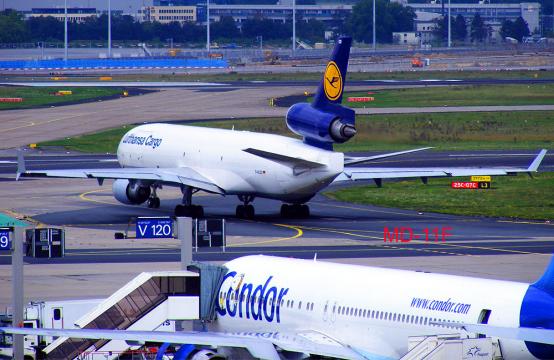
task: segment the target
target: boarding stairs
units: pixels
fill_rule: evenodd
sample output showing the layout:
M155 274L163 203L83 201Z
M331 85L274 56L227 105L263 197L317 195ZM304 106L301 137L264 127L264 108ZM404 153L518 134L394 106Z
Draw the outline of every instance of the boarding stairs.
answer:
M218 290L225 272L225 268L213 265L197 264L184 271L143 272L102 302L95 308L75 322L76 328L87 329L134 330L139 331L176 331L176 322L180 325L182 321L191 320L215 320L215 307ZM126 350L139 348L142 344L132 344L119 340L104 340L78 339L59 337L42 351L47 359L78 359L87 358L86 354L92 354L97 351L107 354L103 359L113 359Z
M410 337L408 346L409 350L400 360L433 360L456 359L478 358L484 360L502 360L502 357L498 341L491 338L469 338L460 334L448 334L442 335L414 336Z

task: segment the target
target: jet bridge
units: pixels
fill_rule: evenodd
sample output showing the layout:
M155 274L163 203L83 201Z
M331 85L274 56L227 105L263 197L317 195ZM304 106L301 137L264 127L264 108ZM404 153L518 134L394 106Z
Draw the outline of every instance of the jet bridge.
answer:
M226 271L225 267L203 264L194 264L185 271L143 272L102 302L98 306L75 322L76 328L89 329L96 329L166 331L175 331L175 321L196 320L210 321L215 319L215 309L218 290ZM117 354L129 349L130 345L124 341L116 340L104 340L76 339L60 337L43 350L46 359L74 359L85 354L101 350L104 353L113 352L113 356L106 358L116 358Z

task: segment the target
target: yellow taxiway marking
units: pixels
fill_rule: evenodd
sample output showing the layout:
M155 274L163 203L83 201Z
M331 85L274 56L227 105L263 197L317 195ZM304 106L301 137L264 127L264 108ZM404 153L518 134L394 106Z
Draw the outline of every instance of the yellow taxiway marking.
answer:
M493 247L471 246L467 245L463 245L444 243L437 243L435 244L447 247L465 248L470 249L487 250L503 252L522 254L543 255L547 256L551 256L551 254L550 253L546 254L542 253L530 252L518 250L512 250Z
M300 237L303 235L303 231L299 228L295 226L282 224L271 224L271 225L289 228L295 230L296 234L290 237L286 237L274 239L258 242L251 242L243 243L228 245L228 247L263 244L268 243L280 242L295 239ZM79 198L85 201L103 204L114 205L119 205L112 202L105 201L93 199L88 197L88 195L95 194L107 191L107 189L100 189L98 190L93 190L85 192L79 195ZM149 210L164 211L166 210L158 209L151 209Z
M88 198L88 195L107 191L107 189L101 189L97 190L93 190L82 193L79 196L80 199L89 202L98 203L102 204L115 205L114 203L106 201L99 200Z
M274 239L264 241L256 242L241 243L229 245L226 247L235 247L247 245L255 245L271 243L277 242L281 242L294 239L299 238L303 235L303 231L300 227L292 225L282 224L270 224L275 226L288 228L292 229L296 231L296 233L294 236Z
M380 240L384 238L380 237L354 233L357 232L373 232L365 230L347 230L328 228L312 227L300 225L274 224L270 225L288 228L295 230L296 234L292 236L274 239L258 242L248 242L229 245L228 247L237 247L249 245L255 245L280 242L296 239L303 236L303 229L317 231L333 233L362 238ZM443 247L449 247L493 251L524 254L549 255L551 254L543 254L539 253L490 247L475 246L446 243L437 243L433 242L432 245L436 245ZM376 248L384 248L398 250L406 250L436 253L461 256L477 256L470 254L463 254L446 251L435 250L420 248L412 248L397 246L386 244L367 244L368 246ZM343 208L347 208L360 211L377 212L384 212L388 213L406 215L402 213L361 208L353 206L324 204L318 202L319 205ZM86 201L104 204L115 205L111 202L92 199L86 197L91 194L108 191L105 189L87 191L78 197ZM413 240L412 243L431 245L431 243L417 240Z
M383 210L372 209L362 208L354 206L345 205L327 204L319 202L311 202L314 204L318 204L316 205L323 206L341 208L350 209L367 212L371 212L384 213L400 215L407 216L412 216L413 214L398 212Z
M456 253L440 250L435 250L427 248L416 248L397 246L390 244L392 243L364 243L363 245L377 249L402 250L415 251L437 253L449 255L466 256L473 256L468 254L462 254ZM346 231L338 230L339 229L325 228L309 227L300 225L296 225L296 227L303 229L323 232L327 232L339 234L352 236L362 238L382 240L382 237L378 237L354 233L352 232L357 230Z
M39 125L43 125L52 123L60 121L67 120L77 117L81 116L83 115L69 115L71 116L66 116L52 119L37 123L33 122L27 124L16 126L11 128L3 129L0 130L0 133L4 133L7 132L24 128L26 128Z
M23 221L26 221L34 224L36 228L48 227L47 226L47 225L31 217L14 211L9 209L2 209L1 211L16 219Z

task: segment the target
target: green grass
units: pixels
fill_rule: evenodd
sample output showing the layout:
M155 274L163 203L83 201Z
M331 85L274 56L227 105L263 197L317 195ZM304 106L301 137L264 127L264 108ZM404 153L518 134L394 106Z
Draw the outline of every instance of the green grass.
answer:
M46 142L38 144L39 147L50 146L58 146L66 148L69 150L78 151L88 153L115 153L120 140L127 131L134 127L134 125L130 125L99 132L91 134L87 134L63 139Z
M468 106L533 105L554 104L554 84L535 84L533 85L481 85L438 87L410 88L370 91L373 94L368 94L368 91L360 92L348 92L343 95L343 104L350 107L361 108L406 107ZM369 97L375 98L370 102L349 102L347 97Z
M535 112L492 112L374 115L358 115L356 125L358 132L354 138L345 144L336 145L335 149L342 152L375 150L380 151L399 150L423 146L434 146L438 150L518 149L554 148L554 111L537 111ZM72 150L101 153L114 153L121 138L132 126L127 126L92 134L38 144L42 146L62 146ZM239 120L190 123L189 125L229 129L242 130L293 136L286 126L284 118L256 118Z
M419 181L412 180L393 183L385 183L381 189L374 186L357 186L326 193L329 197L337 200L362 204L409 209L425 212L434 212L461 215L468 215L517 218L539 220L554 220L554 197L544 195L554 193L554 173L538 173L533 180L524 174L516 177L493 177L492 182L492 188L488 190L457 190L450 187L452 179L430 179L428 185L424 185Z
M387 150L398 149L419 146L433 146L440 150L516 149L529 149L548 148L554 146L554 111L537 111L535 112L481 112L457 113L402 114L358 116L356 125L358 132L354 138L346 143L335 147L338 151Z
M21 109L34 107L55 105L63 103L81 101L112 96L122 93L122 89L116 88L86 87L48 87L44 88L32 87L0 87L0 97L19 97L23 98L23 102L19 103L0 103L0 110L13 109ZM71 90L73 95L60 96L56 96L55 93L60 90Z
M516 71L504 70L502 71L410 71L388 72L348 72L346 82L353 80L408 80L431 79L554 79L554 71ZM275 70L262 73L247 73L233 72L217 74L121 74L112 74L114 81L219 81L223 82L238 81L320 81L323 73L318 71L311 72L281 73L278 65ZM4 81L27 81L30 77L16 76L3 77ZM66 81L83 81L98 81L98 76L85 78L71 77ZM51 79L33 76L34 80L42 81ZM304 71L305 68L298 68Z

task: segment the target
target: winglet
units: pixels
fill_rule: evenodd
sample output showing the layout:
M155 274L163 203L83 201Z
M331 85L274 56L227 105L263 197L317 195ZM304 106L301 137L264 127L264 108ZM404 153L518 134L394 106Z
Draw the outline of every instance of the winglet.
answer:
M17 166L16 181L18 181L22 174L26 172L26 166L22 150L18 148L17 153Z
M527 170L529 172L535 172L537 171L547 152L547 150L546 149L542 149L529 166Z

